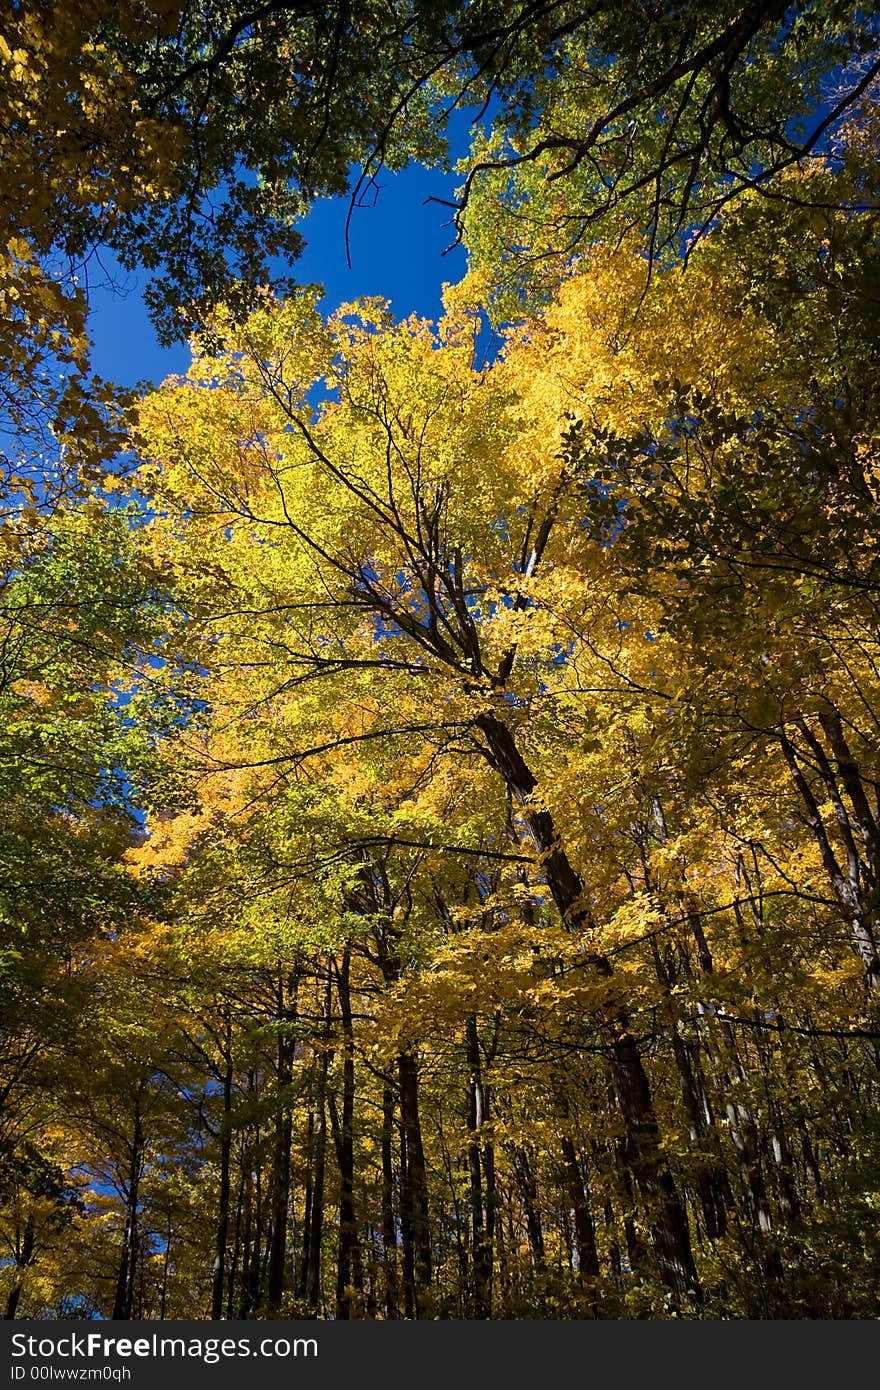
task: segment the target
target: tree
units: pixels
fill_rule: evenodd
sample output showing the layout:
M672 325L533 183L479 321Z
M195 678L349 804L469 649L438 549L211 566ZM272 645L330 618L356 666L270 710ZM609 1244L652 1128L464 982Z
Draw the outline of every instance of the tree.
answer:
M859 984L858 933L822 883L831 842L838 865L852 854L858 892L871 895L873 826L865 817L874 764L855 709L871 685L873 553L868 501L872 399L865 370L844 370L856 391L840 392L838 351L868 365L870 331L855 285L870 284L870 244L859 216L826 214L830 248L800 301L769 293L777 265L749 248L750 204L679 273L648 278L639 252L600 247L541 318L510 334L504 356L490 368L474 368L475 314L461 288L436 334L416 320L397 326L374 304L321 321L310 294L262 308L243 329L220 317L188 380L169 383L141 411L142 448L161 461L143 476L156 489L215 712L206 743L186 747L194 778L248 810L253 892L287 895L293 882L321 882L319 920L347 911L345 971L366 960L357 984L379 1029L384 1114L395 1114L394 1058L412 1056L419 1082L420 1143L450 1182L427 1190L431 1280L441 1279L445 1204L468 1216L457 1254L487 1304L486 1240L511 1281L503 1224L490 1217L483 1192L522 1220L539 1288L553 1242L539 1215L549 1183L564 1192L571 1274L627 1258L645 1277L648 1241L668 1295L682 1302L701 1280L708 1301L733 1297L721 1273L724 1257L739 1262L747 1315L833 1303L828 1284L798 1287L791 1272L804 1242L833 1240L822 1213L823 1164L843 1179L841 1132L830 1116L807 1119L818 1074L850 1116L871 1079L872 1005ZM462 1065L461 1139L439 1138L424 1116L445 1102L425 1081L434 1049L452 1046ZM506 1079L525 1061L554 1133L536 1157ZM836 1042L859 1053L853 1090L824 1050ZM810 197L779 221L777 243L818 214ZM830 358L823 295L846 308ZM841 664L831 619L858 637ZM847 747L816 744L815 719L836 739L841 715ZM340 1002L343 1049L364 1046ZM609 1297L582 1283L580 1308ZM318 805L332 817L304 836ZM452 867L473 857L472 882Z
M0 689L8 754L0 784L0 946L6 989L0 1058L1 1278L9 1315L444 1317L868 1317L875 1308L880 836L877 808L877 271L872 20L836 3L676 8L482 5L328 11L300 1L103 9L16 7L5 31L5 172L18 191L0 286L9 307ZM293 218L321 191L362 193L384 162L442 158L445 105L489 101L464 170L458 222L477 263L436 327L369 302L320 316L316 290L266 291L270 257L298 249ZM87 378L86 298L70 276L91 273L100 243L158 275L149 296L166 334L198 324L192 371L143 401L129 442L148 463L111 482L122 400ZM498 317L541 304L487 364L478 354L486 299Z
M567 480L550 476L548 500L528 506L520 478L510 477L518 491L503 502L503 531L475 509L465 460L478 467L485 443L473 434L474 401L482 388L469 366L472 345L465 324L446 324L444 356L435 353L431 339L414 326L376 336L338 324L340 406L311 429L298 409L310 382L280 373L309 360L322 338L307 298L275 320L268 311L251 325L243 356L236 342L225 375L226 403L231 407L253 371L275 410L275 446L268 443L271 415L257 425L259 458L267 473L250 477L244 497L237 466L227 473L217 446L215 406L203 445L190 422L184 445L185 485L196 528L212 527L218 501L242 522L240 537L273 522L295 535L304 578L314 563L331 612L346 624L319 642L315 658L297 652L305 680L357 669L425 676L444 692L444 720L436 729L442 739L467 737L500 776L541 859L548 888L566 929L583 943L584 967L594 978L597 1007L622 1118L629 1165L651 1214L651 1232L661 1278L678 1300L696 1290L697 1279L682 1206L661 1150L648 1079L606 956L590 944L594 926L584 886L549 811L533 804L538 782L522 753L504 704L519 645L502 618L481 642L478 602L490 605L489 581L516 592L518 555L527 582L543 559ZM314 753L351 741L433 731L427 715L400 728L378 726L362 733L326 732ZM305 592L288 589L278 614L296 642L296 608L312 609ZM281 347L280 324L296 324L302 334L268 366L253 342ZM180 420L151 413L165 446ZM322 512L304 511L313 487L312 470L321 480ZM187 466L191 446L211 470L207 478ZM308 647L316 642L315 618L307 616ZM329 641L339 654L322 657L319 648ZM297 762L298 754L282 754L271 762ZM202 486L202 501L193 500L193 478ZM184 410L191 408L185 389L176 393ZM279 457L280 433L293 429ZM530 517L514 528L517 509ZM200 367L214 377L220 363ZM377 636L385 649L373 657Z
M2 639L0 702L3 712L3 756L0 780L0 966L4 993L0 1035L0 1132L9 1173L20 1174L7 1198L16 1223L15 1254L24 1282L49 1230L59 1237L79 1184L54 1181L59 1157L52 1102L43 1094L55 1087L58 1058L74 1045L96 989L89 958L103 938L116 935L141 906L138 892L123 859L139 829L140 797L164 730L186 715L179 691L162 702L162 672L151 668L160 634L168 635L174 615L158 569L151 563L130 511L121 505L107 510L94 505L56 509L50 517L33 506L4 526L0 605ZM23 1291L20 1281L8 1290L12 1316Z

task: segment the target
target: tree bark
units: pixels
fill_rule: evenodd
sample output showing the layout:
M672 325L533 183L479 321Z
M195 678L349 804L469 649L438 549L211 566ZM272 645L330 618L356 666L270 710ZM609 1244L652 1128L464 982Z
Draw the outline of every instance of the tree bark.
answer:
M224 1073L222 1078L223 1096L222 1115L220 1125L220 1184L212 1284L212 1320L220 1320L223 1315L223 1305L225 1288L226 1256L230 1210L232 1133L231 1128L232 1092L234 1074L231 1053L231 1021L227 1011L225 1033Z
M826 872L843 914L851 924L855 949L863 963L866 986L872 990L880 990L880 953L874 929L874 914L867 909L860 879L859 857L847 825L846 813L838 795L832 793L827 778L826 785L832 800L841 830L847 855L847 871L843 871L832 846L815 795L800 765L797 752L782 727L779 731L780 745L795 786L805 807L807 819L819 849ZM813 739L813 752L817 745Z
M484 1203L482 1128L487 1118L487 1097L483 1083L476 1017L470 1014L466 1023L466 1045L468 1072L466 1091L466 1119L469 1136L468 1161L470 1192L470 1236L472 1272L471 1307L473 1318L481 1320L491 1318L492 1249Z
M331 1108L340 1181L336 1306L336 1317L342 1321L351 1318L354 1295L363 1290L362 1263L354 1201L354 1115L355 1079L353 1026L350 987L350 949L346 947L336 971L337 996L339 1000L342 1035L343 1069L342 1117L337 1116L335 1107Z
M290 1201L292 1125L289 1091L292 1078L293 1043L286 1029L294 1021L296 1009L296 979L294 981L292 1002L287 1003L284 978L279 978L277 993L277 1016L281 1029L277 1043L276 1077L277 1091L273 1161L270 1239L267 1267L267 1305L270 1313L277 1313L282 1303L285 1287L288 1218Z
M594 1224L575 1146L570 1136L563 1134L561 1142L564 1165L564 1179L565 1191L573 1211L579 1274L585 1278L597 1278L600 1271Z
M383 1089L383 1116L381 1140L382 1183L381 1200L384 1294L384 1309L386 1321L395 1319L399 1316L397 1277L397 1239L394 1210L394 1176L392 1147L394 1127L394 1090L387 1083Z
M141 1094L139 1087L135 1097L135 1101L132 1138L129 1147L130 1162L126 1190L126 1206L124 1231L112 1318L116 1320L131 1320L133 1308L139 1239L138 1222L139 1200L139 1190L143 1167L143 1148L144 1142L140 1104Z
M536 1271L543 1267L545 1258L545 1248L542 1222L538 1202L538 1193L536 1180L528 1154L525 1149L517 1147L513 1153L514 1169L519 1195L526 1221L526 1226L533 1265Z
M430 1315L431 1259L428 1192L419 1109L419 1083L417 1062L412 1051L406 1050L398 1055L398 1070L400 1089L401 1131L405 1175L403 1199L407 1210L407 1226L411 1251L411 1265L413 1316L419 1318Z
M319 1310L321 1290L321 1268L326 1158L326 1134L327 1082L330 1058L329 1048L326 1044L330 1027L332 995L332 975L328 964L325 991L325 1045L320 1060L318 1098L315 1117L314 1153L312 1159L312 1186L311 1207L307 1238L307 1256L305 1272L305 1298L315 1316Z

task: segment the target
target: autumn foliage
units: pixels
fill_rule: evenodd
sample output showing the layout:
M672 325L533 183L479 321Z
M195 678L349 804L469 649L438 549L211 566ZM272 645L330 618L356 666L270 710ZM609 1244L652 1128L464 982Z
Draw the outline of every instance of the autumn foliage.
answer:
M6 984L0 1058L0 1282L8 1316L446 1318L862 1318L876 1316L880 1182L880 774L878 249L875 207L865 206L877 113L866 98L829 152L776 171L778 198L741 188L683 260L653 256L655 229L605 222L562 263L542 261L520 315L489 331L486 315L512 303L509 252L478 238L471 275L447 289L441 321L400 320L379 300L322 311L312 288L211 303L192 339L192 369L120 409L137 466L125 478L85 468L65 497L10 470L3 543L1 967ZM37 296L40 345L60 314L48 268L26 273L36 233L0 269ZM105 403L83 445L97 459L110 445ZM142 178L172 177L144 156Z

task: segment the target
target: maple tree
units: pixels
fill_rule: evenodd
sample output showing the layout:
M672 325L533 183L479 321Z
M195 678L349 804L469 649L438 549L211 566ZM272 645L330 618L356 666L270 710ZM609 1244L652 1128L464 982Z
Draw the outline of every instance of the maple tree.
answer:
M242 328L220 315L188 379L170 383L141 409L142 448L162 461L147 473L202 663L213 722L180 745L204 806L144 846L145 863L175 864L193 931L208 931L219 900L267 942L277 913L325 1003L312 1011L326 1029L310 1134L330 1132L338 1166L337 1315L368 1314L369 1301L418 1316L443 1303L447 1269L433 1235L455 1209L468 1213L458 1257L473 1274L472 1314L492 1310L507 1193L525 1223L531 1271L523 1298L564 1299L548 1270L563 1253L541 1216L539 1182L559 1182L568 1202L567 1250L581 1309L610 1309L601 1270L628 1267L679 1309L734 1296L720 1271L733 1250L750 1273L744 1312L830 1307L828 1285L798 1283L798 1253L817 1240L833 1262L828 1214L815 1215L827 1164L858 1186L829 1111L816 1121L816 1078L848 1115L871 1082L875 953L871 739L863 732L871 647L872 533L864 489L872 487L869 400L840 401L832 435L823 383L835 378L815 292L808 287L815 338L793 301L786 320L759 307L764 260L756 262L753 306L742 294L742 232L734 223L680 276L661 277L645 297L645 263L636 253L598 250L541 318L514 332L494 366L475 366L476 315L465 285L450 293L442 324L394 323L380 305L352 306L323 321L311 293L266 305ZM461 1072L456 1141L425 1118L451 1104L429 1079L451 1046ZM382 1269L364 1267L370 1146L381 1157ZM867 1068L852 1097L832 1079L822 1051L850 1041ZM523 1072L549 1119L546 1139L522 1129ZM838 236L864 274L862 223L839 213ZM861 352L860 302L842 290L855 318L836 339ZM382 1082L370 1121L357 1082ZM841 666L833 638L843 625L856 638ZM393 1129L403 1145L395 1193ZM827 543L841 507L840 552ZM826 544L813 560L820 513Z
M11 433L38 357L65 353L75 381L33 407L70 410L36 473L9 463L3 530L0 681L4 718L0 907L0 1289L7 1315L245 1318L846 1318L874 1316L877 1282L880 828L877 728L878 272L871 69L861 15L830 5L635 11L423 7L416 32L401 12L342 17L298 3L91 11L75 36L62 9L45 13L56 39L8 61L51 82L45 134L62 181L85 127L65 126L77 57L92 136L131 149L127 195L68 179L62 208L47 184L6 279L35 296L12 321ZM500 145L463 196L464 227L492 199L533 217L550 171L559 227L595 229L580 258L546 272L496 218L436 325L370 300L322 313L317 288L261 289L259 221L294 169L303 196L345 186L351 152L400 162L432 142L435 100L495 90ZM198 322L191 369L134 404L86 386L85 302L52 269L66 227L74 259L99 239L170 273L154 302ZM827 158L807 159L774 95L796 68L803 100L842 51L860 60L844 74ZM186 260L198 199L223 182L262 119L261 147L282 161L228 241L238 194ZM713 223L682 265L660 257L699 210ZM124 422L135 465L120 477L97 468ZM486 360L484 316L528 305ZM202 274L219 245L244 258L243 286L223 300L231 259ZM22 119L9 125L21 171L37 148ZM627 130L659 96L676 103L670 120ZM296 58L301 101L267 119L284 92ZM405 32L412 109L396 110ZM542 168L550 125L570 167ZM559 63L535 79L534 40Z

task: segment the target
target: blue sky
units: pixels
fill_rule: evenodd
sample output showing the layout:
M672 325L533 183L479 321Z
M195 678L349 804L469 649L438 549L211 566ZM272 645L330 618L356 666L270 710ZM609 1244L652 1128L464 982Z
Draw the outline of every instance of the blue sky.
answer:
M413 165L397 175L381 174L374 204L355 209L350 230L351 268L346 264L345 232L348 198L321 200L301 225L308 245L292 271L300 283L321 283L325 289L325 307L329 310L344 301L367 295L387 297L398 319L415 312L435 319L440 311L442 284L459 280L465 269L465 252L460 246L444 254L453 239L450 208L424 201L431 196L449 199L461 178ZM98 287L91 291L92 313L90 323L95 345L93 358L96 371L119 384L128 385L147 379L157 383L170 374L186 371L190 361L186 344L162 350L143 307L138 276L121 276L116 291Z

